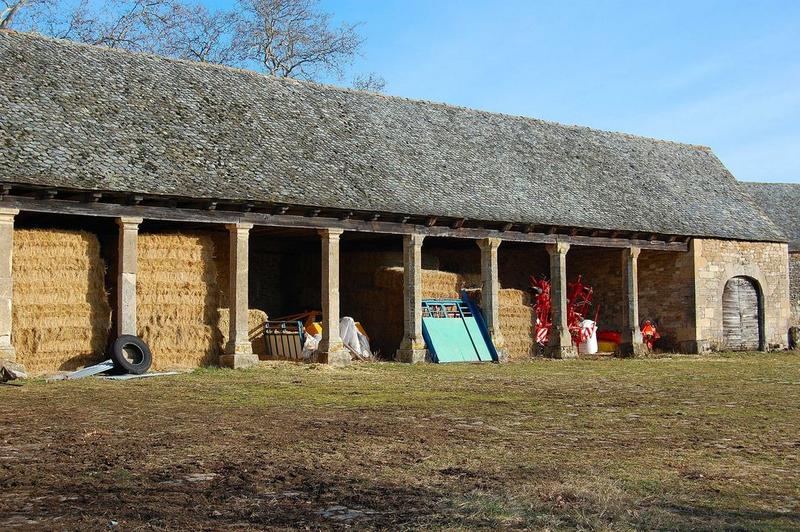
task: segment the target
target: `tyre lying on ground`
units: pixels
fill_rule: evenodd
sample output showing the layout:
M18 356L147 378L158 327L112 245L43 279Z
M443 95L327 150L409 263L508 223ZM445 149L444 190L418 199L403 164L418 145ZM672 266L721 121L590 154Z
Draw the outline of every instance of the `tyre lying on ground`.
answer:
M138 337L134 335L120 335L113 343L111 351L111 357L117 368L129 374L140 375L145 373L150 367L152 363L152 354L146 343Z

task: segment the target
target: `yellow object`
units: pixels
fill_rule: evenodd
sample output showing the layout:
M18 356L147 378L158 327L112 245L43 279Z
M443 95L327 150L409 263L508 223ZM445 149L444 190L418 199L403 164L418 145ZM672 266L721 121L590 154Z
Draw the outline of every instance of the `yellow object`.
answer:
M598 341L598 352L614 352L617 348L617 344L613 342L605 341Z
M313 336L317 335L322 333L322 324L319 322L313 322L305 326L305 331L309 334ZM356 329L362 334L368 338L369 337L360 322L355 322Z
M322 333L322 324L318 322L313 322L306 325L305 328L306 332L312 336L315 336Z

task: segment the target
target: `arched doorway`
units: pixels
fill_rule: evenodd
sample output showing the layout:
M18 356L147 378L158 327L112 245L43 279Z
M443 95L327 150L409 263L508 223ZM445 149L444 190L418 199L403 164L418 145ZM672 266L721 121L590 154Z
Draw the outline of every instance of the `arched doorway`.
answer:
M723 295L723 334L727 350L757 350L761 348L762 328L761 310L762 306L760 291L757 282L748 277L738 276L730 279L725 285Z

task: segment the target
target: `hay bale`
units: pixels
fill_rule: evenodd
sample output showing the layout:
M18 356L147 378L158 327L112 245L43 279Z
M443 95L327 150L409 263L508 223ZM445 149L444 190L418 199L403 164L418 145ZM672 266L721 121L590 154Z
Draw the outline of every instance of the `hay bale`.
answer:
M19 360L32 375L65 370L72 370L101 361L106 347L110 326L110 308L105 287L105 264L100 255L100 246L96 236L87 232L43 229L16 229L13 240L13 303L12 338Z
M459 297L459 292L464 286L464 278L458 274L445 271L422 269L422 298L427 299L446 299ZM402 292L404 285L404 267L388 267L377 270L374 277L374 285L378 288L399 290Z
M499 294L499 309L500 331L503 337L504 343L503 348L508 356L509 360L522 360L530 358L535 355L535 324L536 316L534 308L530 304L530 295L525 291L513 289L500 289ZM469 290L470 295L480 306L482 300L481 289Z
M138 247L137 306L138 333L149 346L153 354L153 369L188 368L217 363L221 341L218 328L220 291L218 286L214 244L211 235L203 233L176 233L154 234L143 233L139 237Z
M263 311L258 309L248 309L248 335L252 344L253 352L258 355L261 360L267 360L267 352L266 343L264 337L264 325L268 318L267 314ZM218 308L219 317L218 328L221 341L219 346L220 352L224 351L225 346L229 340L230 316L228 308Z

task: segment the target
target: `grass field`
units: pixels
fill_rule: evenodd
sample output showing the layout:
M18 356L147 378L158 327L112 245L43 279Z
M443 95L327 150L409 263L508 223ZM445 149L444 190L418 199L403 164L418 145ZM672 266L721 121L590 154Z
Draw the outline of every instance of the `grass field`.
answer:
M97 380L0 386L0 527L83 529L118 525L124 529L368 528L723 529L800 529L800 353L707 356L652 360L544 361L507 365L435 365L363 364L340 370L319 366L272 364L245 371L206 369L179 376L126 382Z

